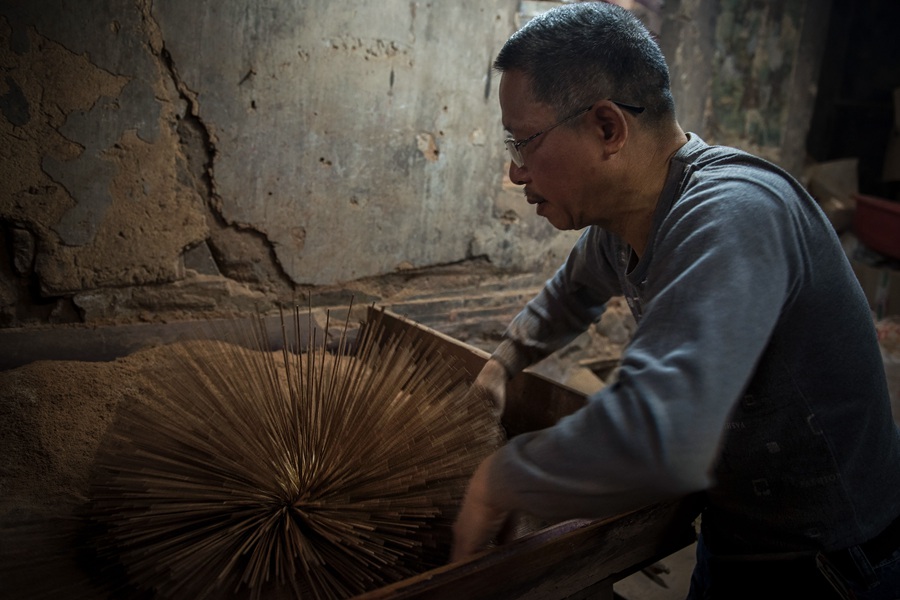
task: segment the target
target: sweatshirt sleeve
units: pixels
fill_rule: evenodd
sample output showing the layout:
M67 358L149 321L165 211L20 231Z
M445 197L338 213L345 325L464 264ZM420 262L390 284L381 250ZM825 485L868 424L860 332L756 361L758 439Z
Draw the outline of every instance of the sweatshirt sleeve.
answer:
M503 364L512 376L571 342L601 316L611 296L621 295L621 286L604 250L603 231L591 226L580 236L563 265L545 285L541 292L529 302L511 322L504 334L504 339L494 351L493 357Z
M623 356L617 381L589 398L585 407L546 429L518 436L498 451L491 469L492 493L500 505L552 519L603 517L709 487L710 474L728 414L752 375L792 285L789 265L797 263L799 227L782 197L797 193L777 176L763 177L733 179L697 185L672 208L657 232L645 290L643 316ZM555 280L516 327L539 331L529 322L532 318L542 325L560 315L546 305L568 307L573 303L566 296L566 276ZM571 329L565 324L551 331L556 335ZM586 313L562 312L564 318L577 314L583 319Z

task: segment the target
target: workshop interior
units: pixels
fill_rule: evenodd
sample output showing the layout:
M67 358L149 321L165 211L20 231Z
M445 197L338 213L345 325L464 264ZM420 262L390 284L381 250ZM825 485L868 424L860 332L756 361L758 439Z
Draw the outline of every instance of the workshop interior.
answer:
M564 3L546 0L365 1L285 0L106 0L84 3L32 0L0 3L0 131L0 598L315 598L403 599L470 598L673 600L686 598L695 557L698 502L692 495L607 518L555 522L519 515L515 530L470 560L449 562L453 520L469 479L481 460L512 437L545 428L579 409L592 394L612 385L637 323L626 300L616 296L587 331L511 380L502 421L471 391L474 379L501 340L509 323L563 263L582 232L556 229L529 204L510 173L494 60L507 39L531 20ZM679 125L707 141L748 151L784 169L809 192L833 226L868 304L878 337L895 420L900 423L900 35L900 3L890 0L614 0L645 23L668 61Z

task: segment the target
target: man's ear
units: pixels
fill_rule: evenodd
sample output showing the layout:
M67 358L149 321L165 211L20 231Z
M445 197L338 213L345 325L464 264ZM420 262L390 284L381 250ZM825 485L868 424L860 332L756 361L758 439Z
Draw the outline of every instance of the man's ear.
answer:
M624 145L629 133L627 120L622 110L612 102L608 100L604 100L597 103L593 108L590 114L595 131L603 144L604 152L607 156L618 153Z

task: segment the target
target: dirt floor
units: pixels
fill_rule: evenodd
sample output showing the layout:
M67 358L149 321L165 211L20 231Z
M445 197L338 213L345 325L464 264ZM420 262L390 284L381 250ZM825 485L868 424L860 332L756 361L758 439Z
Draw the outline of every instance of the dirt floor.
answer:
M102 598L77 565L70 547L75 524L88 493L91 468L102 438L113 420L118 406L124 398L141 396L148 384L141 372L145 367L162 359L166 350L154 349L112 362L40 361L0 373L0 491L0 566L4 583L0 588L1 598L39 598L44 593L62 589L69 598Z
M142 374L147 367L165 358L166 348L155 348L110 362L40 361L0 373L0 454L3 458L1 515L11 516L52 511L62 503L76 501L85 495L90 468L103 435L113 419L122 398L142 396L149 383Z

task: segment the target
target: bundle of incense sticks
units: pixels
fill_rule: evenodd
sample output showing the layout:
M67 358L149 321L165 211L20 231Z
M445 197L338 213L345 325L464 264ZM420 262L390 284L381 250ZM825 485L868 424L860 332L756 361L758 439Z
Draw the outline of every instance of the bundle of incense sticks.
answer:
M234 323L214 341L173 345L173 364L153 375L156 384L144 399L124 403L97 456L91 490L90 515L99 532L94 542L101 561L124 572L129 587L169 598L346 598L417 574L447 562L453 521L468 479L479 462L502 442L502 432L484 398L468 393L469 374L424 336L389 334L377 316L362 324L352 343L345 322L336 350L328 350L310 315L306 347L301 350L301 312L295 308L291 319L282 317L282 351L272 352L261 320Z

